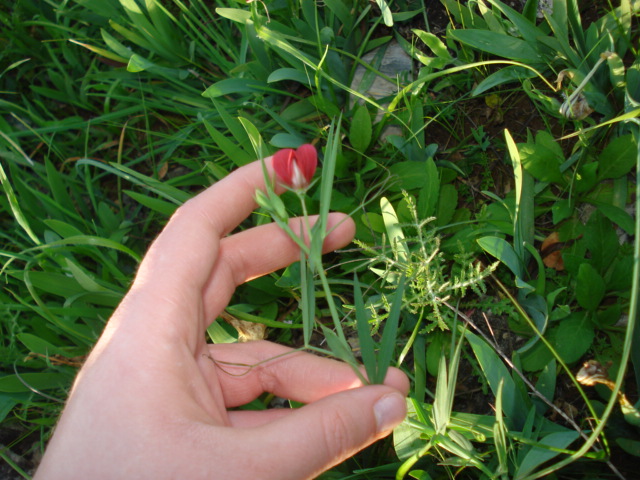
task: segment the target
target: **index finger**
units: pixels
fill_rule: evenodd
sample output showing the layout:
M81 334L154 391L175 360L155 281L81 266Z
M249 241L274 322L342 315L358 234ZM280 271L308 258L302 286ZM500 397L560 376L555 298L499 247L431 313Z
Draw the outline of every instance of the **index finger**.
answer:
M227 234L243 221L256 206L254 198L257 189L265 189L262 161L257 161L241 167L178 208L164 229L153 243L141 265L133 287L150 286L161 290L179 284L198 292L205 284L216 261L220 238ZM272 175L272 157L267 157L264 161L268 174ZM171 278L173 282L164 282L165 278Z

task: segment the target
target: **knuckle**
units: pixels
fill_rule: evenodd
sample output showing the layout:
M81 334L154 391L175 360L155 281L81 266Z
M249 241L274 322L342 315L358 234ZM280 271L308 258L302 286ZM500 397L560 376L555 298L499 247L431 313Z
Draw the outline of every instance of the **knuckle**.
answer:
M335 457L342 457L347 453L352 451L354 447L354 425L349 416L340 410L336 410L330 415L326 415L322 417L323 438L324 438L326 451Z

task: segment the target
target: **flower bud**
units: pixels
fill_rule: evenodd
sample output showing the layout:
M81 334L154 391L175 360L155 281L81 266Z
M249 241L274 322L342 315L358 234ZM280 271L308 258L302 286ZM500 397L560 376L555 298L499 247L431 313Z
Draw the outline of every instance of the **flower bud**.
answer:
M315 147L310 144L303 144L297 150L289 149L283 149L277 152L273 157L273 167L277 175L283 184L291 187L296 190L301 190L307 187L310 183L317 167L317 153Z

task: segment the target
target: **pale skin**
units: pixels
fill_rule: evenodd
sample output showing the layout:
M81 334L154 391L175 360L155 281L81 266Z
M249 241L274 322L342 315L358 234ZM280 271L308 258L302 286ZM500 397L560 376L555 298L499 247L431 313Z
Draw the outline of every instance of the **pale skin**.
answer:
M399 370L391 368L383 385L363 386L349 366L304 352L290 352L289 348L265 341L214 346L206 343L205 328L224 309L238 284L288 265L299 257L299 247L278 227L272 223L229 235L253 210L255 190L265 185L260 161L242 167L180 207L148 251L129 293L120 304L76 379L65 408L35 476L35 480L137 478L239 479L292 480L312 478L386 435L406 416L405 398L409 387L407 377ZM228 411L260 396L264 391L307 404L302 408L259 411ZM342 214L330 215L331 231L323 248L328 252L346 245L354 235L354 223ZM249 370L231 364L257 365ZM271 172L271 158L265 161Z

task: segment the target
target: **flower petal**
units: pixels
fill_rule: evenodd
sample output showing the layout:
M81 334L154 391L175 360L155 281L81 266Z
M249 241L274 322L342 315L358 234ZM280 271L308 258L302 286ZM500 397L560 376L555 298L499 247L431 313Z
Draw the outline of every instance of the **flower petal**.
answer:
M293 173L293 165L296 154L293 149L282 149L275 153L273 157L273 162L272 162L274 170L282 182L287 185L291 185Z
M314 146L310 144L303 144L295 151L296 162L302 174L308 183L310 183L317 167L317 152Z

